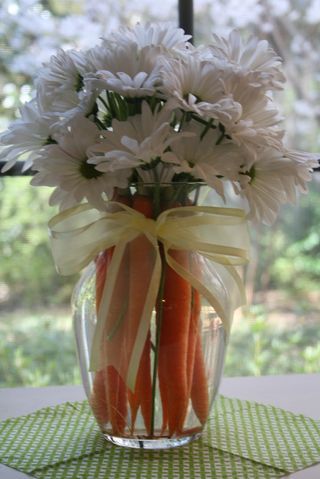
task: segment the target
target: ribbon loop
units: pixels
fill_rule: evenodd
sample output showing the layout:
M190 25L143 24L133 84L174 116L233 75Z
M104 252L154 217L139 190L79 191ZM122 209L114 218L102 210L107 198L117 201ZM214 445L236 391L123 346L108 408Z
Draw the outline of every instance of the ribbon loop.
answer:
M133 389L141 356L148 331L159 288L162 271L158 242L162 242L167 264L172 268L202 294L220 317L227 334L229 334L234 310L245 302L244 287L235 266L246 264L248 260L249 239L244 211L239 209L194 206L173 208L162 212L156 220L149 219L140 213L125 205L115 202L107 202L105 212L96 210L88 204L83 204L60 213L49 221L49 226L52 251L56 266L60 273L66 275L79 271L97 256L100 251L116 246L110 265L98 313L91 354L91 370L98 370L102 368L100 351L105 331L109 331L107 340L112 341L108 319L112 297L120 272L121 265L128 253L128 245L141 235L146 240L145 247L149 257L153 257L152 266L148 274L147 289L136 336L129 355L127 368L123 371L120 364L113 365L123 374L128 387ZM184 250L189 252L189 264L188 268L177 261L172 250Z

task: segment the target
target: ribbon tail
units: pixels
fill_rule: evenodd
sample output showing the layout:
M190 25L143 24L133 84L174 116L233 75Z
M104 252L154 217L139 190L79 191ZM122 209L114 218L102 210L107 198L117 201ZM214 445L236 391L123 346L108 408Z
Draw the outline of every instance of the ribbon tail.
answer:
M126 378L126 385L133 391L134 389L140 361L150 325L153 309L157 298L161 275L161 259L156 239L148 234L146 236L151 244L155 252L155 260L149 281L149 285L144 304L132 350L129 361Z
M103 340L108 338L103 337L108 329L108 314L117 279L121 264L127 245L127 241L124 240L116 245L112 258L102 294L102 298L97 317L97 322L95 328L91 349L90 366L89 371L96 371L105 366L104 361L106 362L107 359L102 360L101 355L101 345Z
M212 261L198 253L190 253L190 269L188 271L172 258L166 246L165 251L166 261L177 273L185 279L208 301L222 321L227 337L230 333L233 315L234 310L242 303L238 301L239 295L243 301L244 290L241 279L235 268L231 265L221 265ZM235 287L237 292L235 305L231 299ZM198 277L194 270L198 269L201 273ZM194 268L192 264L195 260L198 266ZM201 274L205 274L206 278L201 278ZM198 265L200 259L202 264Z

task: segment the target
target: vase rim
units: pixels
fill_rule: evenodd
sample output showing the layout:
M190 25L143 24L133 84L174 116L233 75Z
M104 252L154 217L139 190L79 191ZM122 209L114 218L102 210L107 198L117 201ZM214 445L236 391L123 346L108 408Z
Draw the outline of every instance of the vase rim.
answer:
M186 181L166 182L143 182L141 181L131 182L129 186L132 187L138 187L136 186L143 187L152 187L156 186L161 188L164 187L177 187L185 185L203 186L207 186L209 189L209 186L204 182L194 180L196 181Z

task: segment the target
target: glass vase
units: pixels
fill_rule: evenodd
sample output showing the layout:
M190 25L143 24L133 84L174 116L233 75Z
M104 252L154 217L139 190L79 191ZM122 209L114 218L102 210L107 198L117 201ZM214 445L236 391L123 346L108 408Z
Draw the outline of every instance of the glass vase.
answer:
M159 240L157 247L161 265L161 275L147 329L143 336L143 344L134 373L128 382L129 370L132 364L141 317L143 313L148 290L152 284L150 270L155 260L147 239L142 232L129 243L123 253L109 305L108 316L108 327L102 330L99 346L99 365L93 372L90 364L97 325L97 316L106 287L106 282L112 274L111 263L115 254L115 247L102 250L83 273L74 291L73 298L74 324L78 354L84 387L93 413L104 437L115 444L132 448L163 449L183 445L199 437L207 420L220 383L226 348L226 333L221 321L214 309L188 280L179 275L167 262L163 246ZM118 194L114 200L139 212L149 219L155 219L166 210L178 207L193 206L208 200L206 187L194 183L163 186L155 185L138 185ZM192 261L200 271L202 264L196 252L173 249L172 256L181 266Z

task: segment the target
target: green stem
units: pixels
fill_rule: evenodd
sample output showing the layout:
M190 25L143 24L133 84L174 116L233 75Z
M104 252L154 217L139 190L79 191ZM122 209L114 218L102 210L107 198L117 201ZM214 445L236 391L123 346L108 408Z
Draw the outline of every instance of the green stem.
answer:
M196 188L195 196L194 199L193 204L194 206L198 204L199 197L200 193L200 188L199 184Z
M225 133L222 133L216 142L216 146L221 144L222 140L223 140L225 135L223 134Z
M208 121L201 118L193 114L192 115L192 119L200 123L206 127L207 127L211 120ZM215 129L218 127L212 123L211 125L210 123L210 127L211 129Z
M164 290L165 272L162 267L161 277L158 296L158 309L157 314L156 335L156 339L154 355L153 373L152 380L152 399L151 420L150 435L154 437L155 423L156 394L157 376L159 356L160 341L162 321L163 307L163 296ZM164 265L164 258L163 263Z
M178 132L181 132L186 116L186 115L185 111L182 112L182 116L181 118L179 127Z
M212 126L213 122L213 119L210 119L209 121L202 132L200 136L201 141Z
M160 183L157 171L158 170L154 169L155 183L156 183L154 188L153 195L153 213L154 219L157 219L161 211L161 190Z
M96 117L94 119L95 124L102 130L105 130L105 126L103 122Z
M221 133L217 141L216 140L216 145L219 145L222 141L226 135L225 128L220 122L219 125L219 129Z
M103 104L107 111L109 111L109 106L108 104L100 94L98 97L98 100Z

